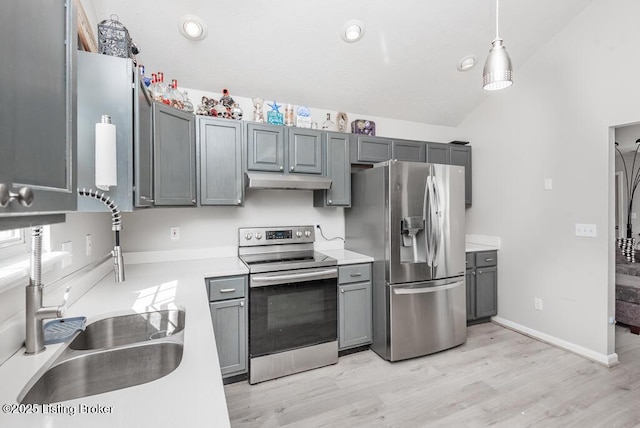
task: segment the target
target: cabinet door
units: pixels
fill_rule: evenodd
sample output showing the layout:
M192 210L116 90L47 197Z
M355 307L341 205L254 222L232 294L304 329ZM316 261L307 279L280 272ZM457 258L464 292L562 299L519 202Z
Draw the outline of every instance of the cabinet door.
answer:
M242 122L220 119L200 118L200 122L198 138L199 143L200 167L199 181L200 185L200 205L241 205L243 198L242 145Z
M288 131L288 172L299 173L322 174L322 131L314 130L291 128Z
M357 149L355 162L379 162L386 161L392 158L392 141L393 140L379 137L374 137L358 136L356 143Z
M415 141L409 141L393 140L393 153L392 158L401 161L426 162L426 143Z
M367 282L355 283L347 285L339 285L339 349L342 349L369 344L372 340L372 317L371 313L372 309L371 282Z
M195 179L195 116L191 114L160 103L154 102L153 107L154 173L154 193L155 205L180 206L196 205Z
M3 2L0 17L0 57L4 63L0 67L0 159L0 182L5 190L16 192L23 187L29 187L34 192L31 207L25 207L15 200L0 210L0 216L21 213L41 213L70 211L76 209L76 136L76 98L75 94L77 35L75 12L72 2L61 0L8 0Z
M284 128L281 126L275 126L263 124L247 123L247 169L258 171L273 171L280 172L284 171L285 160L284 157Z
M237 299L210 303L210 308L215 338L222 375L227 376L243 373L247 371L247 335L246 312L245 299Z
M326 155L325 161L325 168L327 177L333 180L331 188L327 190L318 190L314 191L314 206L350 206L351 194L349 150L350 139L349 134L329 132L324 134Z
M471 146L462 146L450 145L449 149L450 153L450 164L454 165L465 166L465 205L472 205L472 171L471 150Z
M449 147L447 144L431 143L427 143L427 163L450 164L450 160Z
M143 88L144 83L138 82L139 86L134 99L134 111L137 112L134 123L135 130L134 145L134 160L135 164L134 171L134 185L135 189L134 194L134 205L137 207L147 207L152 206L154 202L153 197L153 123L152 101L145 88Z
M480 318L492 316L497 314L497 267L485 267L483 268L477 268L475 277L476 293L476 317Z
M471 321L476 319L475 310L475 303L476 297L475 289L476 291L475 280L475 270L470 269L466 271L465 279L466 283L466 295L467 321Z

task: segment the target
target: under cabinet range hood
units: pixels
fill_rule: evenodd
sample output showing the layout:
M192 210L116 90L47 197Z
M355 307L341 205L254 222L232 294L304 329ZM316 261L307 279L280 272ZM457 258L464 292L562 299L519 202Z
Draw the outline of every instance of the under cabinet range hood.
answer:
M282 189L305 190L323 190L330 189L332 184L332 179L326 177L320 176L301 174L260 173L252 172L246 172L246 187L252 189Z

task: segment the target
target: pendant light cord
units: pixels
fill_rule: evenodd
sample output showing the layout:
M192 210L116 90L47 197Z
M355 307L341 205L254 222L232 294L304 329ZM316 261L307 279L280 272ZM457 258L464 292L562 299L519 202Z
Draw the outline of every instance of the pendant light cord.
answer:
M496 0L496 39L498 39L500 38L499 33L499 0Z

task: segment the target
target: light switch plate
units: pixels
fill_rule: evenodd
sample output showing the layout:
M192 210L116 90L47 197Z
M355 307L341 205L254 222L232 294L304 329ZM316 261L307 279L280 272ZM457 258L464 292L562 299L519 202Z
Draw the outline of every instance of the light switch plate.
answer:
M553 186L552 179L550 178L545 178L544 181L544 189L547 190L552 190Z
M597 228L595 224L576 224L575 227L575 236L590 237L597 237Z

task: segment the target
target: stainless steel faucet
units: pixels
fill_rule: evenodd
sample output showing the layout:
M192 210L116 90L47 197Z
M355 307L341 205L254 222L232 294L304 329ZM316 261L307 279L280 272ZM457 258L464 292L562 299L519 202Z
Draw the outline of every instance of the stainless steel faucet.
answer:
M124 261L120 244L120 232L122 229L122 220L120 211L118 205L102 192L96 191L89 189L87 190L83 188L82 190L77 190L79 195L89 197L97 200L106 205L111 212L112 218L112 229L115 233L115 244L111 254L113 258L115 279L115 282L122 282L125 280L124 267Z
M66 308L69 291L67 287L62 305L58 306L43 307L43 286L41 282L42 250L42 226L32 227L32 245L30 261L30 276L29 283L26 287L26 332L25 345L26 349L25 354L37 354L45 349L44 342L44 337L43 320L46 319L62 317Z

